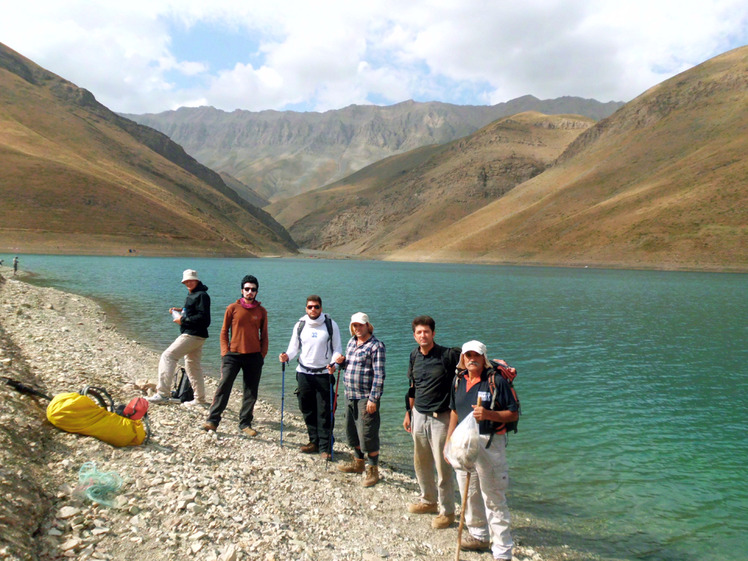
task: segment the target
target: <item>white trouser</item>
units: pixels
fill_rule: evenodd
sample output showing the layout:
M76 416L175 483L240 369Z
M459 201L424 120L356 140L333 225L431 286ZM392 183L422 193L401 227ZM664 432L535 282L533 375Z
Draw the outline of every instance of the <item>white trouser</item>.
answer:
M443 454L449 423L450 412L446 411L439 414L435 417L431 414L421 414L414 407L411 411L411 430L414 443L414 464L416 476L421 490L420 501L431 504L438 503L440 514L454 514L455 510L454 497L454 484L453 469L445 459Z
M494 435L491 445L488 449L484 448L490 436L482 434L479 439L479 450L475 465L472 470L465 516L465 522L471 535L482 541L491 541L494 559L511 559L513 543L510 531L510 515L506 499L506 491L509 483L505 452L506 446L506 435ZM467 471L455 467L461 497L465 496Z
M204 377L201 364L202 348L207 339L187 334L181 334L160 356L157 392L163 396L170 397L174 378L174 374L177 366L177 361L183 357L185 358L185 370L193 388L195 400L205 401L205 392Z

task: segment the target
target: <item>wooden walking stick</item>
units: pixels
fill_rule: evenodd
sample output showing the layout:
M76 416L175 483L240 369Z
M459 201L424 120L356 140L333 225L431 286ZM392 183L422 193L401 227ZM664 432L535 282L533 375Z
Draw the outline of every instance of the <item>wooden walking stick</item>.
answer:
M465 491L463 495L462 500L459 524L458 528L457 543L455 557L455 561L460 561L461 539L464 525L466 508L471 478L471 473L468 469L466 478ZM480 397L478 397L477 406L481 406L482 401Z

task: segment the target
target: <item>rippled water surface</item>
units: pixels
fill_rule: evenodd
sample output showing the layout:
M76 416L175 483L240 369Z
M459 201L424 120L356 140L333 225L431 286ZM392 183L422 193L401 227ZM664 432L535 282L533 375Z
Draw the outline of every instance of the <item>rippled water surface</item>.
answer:
M741 561L748 558L748 366L748 275L510 267L284 259L182 259L21 256L21 267L38 273L37 281L104 300L123 332L161 352L177 334L166 310L184 302L185 290L179 283L183 268L197 268L213 299L213 326L204 358L210 372L219 372L218 333L226 305L238 297L241 277L248 272L260 278L259 299L269 311L271 344L261 386L261 397L280 402L280 369L275 357L285 349L295 320L303 313L306 294L319 293L326 309L345 328L353 311L369 312L376 334L387 345L387 377L383 402L383 458L409 469L411 445L402 425L407 356L414 344L409 321L425 312L437 320L437 342L455 346L475 337L485 342L492 356L504 358L518 368L517 388L522 402L520 433L510 436L511 507L546 521L542 537L548 543L566 543L606 559Z

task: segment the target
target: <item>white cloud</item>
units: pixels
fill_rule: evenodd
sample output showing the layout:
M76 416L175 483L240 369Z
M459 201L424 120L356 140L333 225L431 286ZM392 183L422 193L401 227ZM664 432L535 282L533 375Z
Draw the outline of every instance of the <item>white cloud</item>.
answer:
M40 65L93 92L100 101L114 110L128 112L156 112L184 105L207 104L228 110L298 107L322 110L375 101L392 104L409 98L464 103L498 103L527 93L543 98L574 95L602 100L629 100L656 83L728 49L748 42L748 3L736 0L526 0L520 4L477 0L432 0L351 2L347 0L286 0L276 4L251 0L134 0L121 4L72 0L29 1L6 7L0 23L0 37L4 43ZM170 35L176 27L188 32L198 24L217 31L205 48L218 50L209 57L183 54ZM219 68L202 60L221 58L221 35L226 32L246 34L249 43L260 47L251 59L223 61Z

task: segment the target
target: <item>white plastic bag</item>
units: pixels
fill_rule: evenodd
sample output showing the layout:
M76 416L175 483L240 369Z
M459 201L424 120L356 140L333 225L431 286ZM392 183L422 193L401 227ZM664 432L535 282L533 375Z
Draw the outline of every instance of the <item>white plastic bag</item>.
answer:
M445 448L445 456L452 466L468 470L473 468L479 451L479 428L474 416L470 414L461 421L452 434L450 439Z

